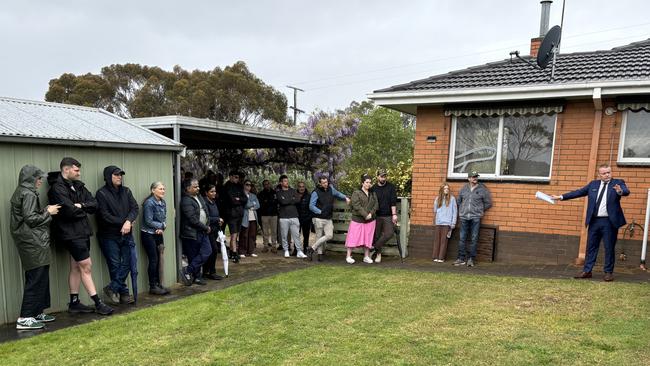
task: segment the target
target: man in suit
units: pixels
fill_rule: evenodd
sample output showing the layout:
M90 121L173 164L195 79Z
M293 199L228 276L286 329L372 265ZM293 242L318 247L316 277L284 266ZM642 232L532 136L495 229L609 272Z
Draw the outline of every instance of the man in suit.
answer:
M566 200L588 196L588 205L585 223L588 228L588 236L587 251L583 271L577 274L574 278L584 279L592 277L592 269L596 260L601 240L603 240L605 250L604 281L614 281L613 272L615 261L615 247L618 229L626 223L620 202L622 196L627 196L631 193L622 179L612 179L611 166L604 164L599 166L598 171L599 179L592 181L583 188L558 196L550 196L555 200Z

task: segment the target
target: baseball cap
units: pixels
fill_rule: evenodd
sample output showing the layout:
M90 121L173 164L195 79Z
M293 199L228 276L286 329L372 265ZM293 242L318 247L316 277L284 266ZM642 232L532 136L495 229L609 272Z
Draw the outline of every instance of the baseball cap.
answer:
M382 176L387 175L387 170L382 168L380 169L378 169L376 173L376 176Z
M478 177L480 176L478 172L476 171L472 171L468 173L468 178L471 177Z

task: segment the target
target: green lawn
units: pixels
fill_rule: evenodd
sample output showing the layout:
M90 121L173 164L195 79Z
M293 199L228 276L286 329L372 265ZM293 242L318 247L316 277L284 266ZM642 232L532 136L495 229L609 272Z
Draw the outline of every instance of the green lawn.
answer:
M226 365L235 364L332 365L387 364L420 365L451 364L468 365L638 365L650 363L650 298L648 285L566 280L550 280L415 272L356 265L351 267L317 266L193 297L92 323L15 342L0 344L0 364L5 365L127 364L132 365L172 364L183 365L205 364Z

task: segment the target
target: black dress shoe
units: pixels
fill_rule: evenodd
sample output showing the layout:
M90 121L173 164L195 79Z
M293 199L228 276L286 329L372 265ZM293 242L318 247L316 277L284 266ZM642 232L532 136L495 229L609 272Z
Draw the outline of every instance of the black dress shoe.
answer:
M590 272L585 272L583 271L574 276L575 279L583 279L592 278L592 273Z
M223 278L223 277L217 274L213 273L214 274L208 274L204 276L207 278L213 280L222 280Z
M614 279L613 273L609 272L606 272L603 278L604 281L609 282L613 281Z

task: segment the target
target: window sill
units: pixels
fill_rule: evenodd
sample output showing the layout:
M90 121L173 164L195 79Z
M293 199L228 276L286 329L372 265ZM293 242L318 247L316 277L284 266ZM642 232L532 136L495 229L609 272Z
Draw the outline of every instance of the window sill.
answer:
M618 166L641 166L650 167L650 160L645 162L637 161L633 162L629 161L617 161L616 164Z
M510 183L529 184L550 184L551 180L550 178L533 178L527 177L527 178L497 177L479 177L479 181L482 182ZM448 175L447 180L453 182L463 181L467 181L469 179L466 177L449 177Z

